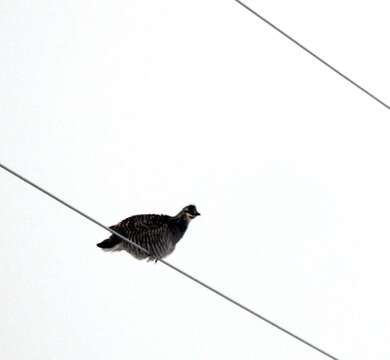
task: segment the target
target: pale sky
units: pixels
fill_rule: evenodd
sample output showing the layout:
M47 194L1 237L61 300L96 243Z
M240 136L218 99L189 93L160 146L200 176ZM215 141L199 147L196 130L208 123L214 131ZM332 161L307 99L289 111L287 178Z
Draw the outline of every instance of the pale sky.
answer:
M2 1L0 7L0 160L109 226L128 216L141 213L177 213L183 206L194 203L202 214L192 224L168 261L215 287L343 360L389 360L390 326L389 244L390 234L390 112L322 65L231 0L176 1ZM126 253L104 253L94 245L108 236L106 232L0 170L0 287L0 358L10 360L127 359L217 359L318 360L327 358L159 264L136 261ZM385 1L310 1L252 0L248 4L386 102L390 102L389 4Z

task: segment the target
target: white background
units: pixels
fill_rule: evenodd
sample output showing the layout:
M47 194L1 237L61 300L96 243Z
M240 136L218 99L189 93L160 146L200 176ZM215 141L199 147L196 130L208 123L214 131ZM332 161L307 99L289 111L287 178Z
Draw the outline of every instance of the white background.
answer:
M233 1L212 0L186 1L43 1L2 0L0 15L0 160L109 226L132 214L156 212L174 214L189 203L195 203L201 213L168 260L342 359L390 359L389 256L390 179L389 152L390 112L285 39ZM0 359L92 359L325 359L322 355L192 283L161 264L138 262L125 253L106 254L95 246L107 233L1 170L0 177ZM308 1L256 0L247 3L384 101L390 102L389 6L387 1Z

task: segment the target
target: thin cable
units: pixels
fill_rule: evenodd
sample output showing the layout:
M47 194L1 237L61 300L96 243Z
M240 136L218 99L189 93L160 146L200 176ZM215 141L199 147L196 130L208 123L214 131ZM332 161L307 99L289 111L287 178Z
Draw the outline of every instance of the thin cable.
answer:
M159 261L163 264L179 273L216 294L240 308L287 334L315 350L334 360L339 360L339 359L293 333L254 311L237 301L226 295L189 274L164 260L160 259ZM148 251L117 232L111 229L63 200L29 180L23 176L1 163L0 162L0 167L21 180L52 198L68 208L102 228L117 236L127 242L143 251L149 255Z
M346 75L341 72L310 50L292 37L271 22L265 18L246 4L239 0L233 0L235 1L250 12L277 31L309 54L315 58L323 64L332 70L346 80L359 89L382 105L390 111L390 106L373 94L358 84Z

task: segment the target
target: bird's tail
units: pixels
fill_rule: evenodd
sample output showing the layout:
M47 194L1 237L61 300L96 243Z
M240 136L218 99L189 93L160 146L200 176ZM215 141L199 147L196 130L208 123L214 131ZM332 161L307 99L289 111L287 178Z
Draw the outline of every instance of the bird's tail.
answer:
M121 244L121 240L117 238L113 237L111 237L109 238L104 240L96 245L100 248L105 251L112 251L121 250L120 246L119 245Z

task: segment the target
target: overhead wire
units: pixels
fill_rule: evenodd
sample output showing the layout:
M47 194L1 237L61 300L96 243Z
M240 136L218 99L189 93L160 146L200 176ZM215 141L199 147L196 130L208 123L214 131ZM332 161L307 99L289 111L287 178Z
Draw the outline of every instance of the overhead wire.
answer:
M304 344L326 356L334 360L341 360L310 342L297 335L272 321L234 299L186 272L162 259L158 259L159 262L163 264L212 292L217 295L249 313L257 318L262 320ZM63 205L100 227L113 234L149 255L149 252L145 249L124 236L101 223L84 212L78 209L62 199L13 170L0 162L0 167L9 173L36 189Z
M158 259L158 261L168 267L191 280L250 314L274 327L304 344L333 360L340 360L333 355L281 326L265 317L234 299L186 272L162 259ZM353 85L389 110L390 106L379 98L333 66L281 29L256 11L240 0L233 0L251 13L288 39L296 45L316 59ZM3 164L0 162L0 167L9 173L48 196L100 227L113 234L149 255L149 252L144 248L98 221L82 211L50 192Z
M390 110L390 106L365 88L337 69L329 63L309 49L277 26L245 3L239 0L233 0L244 8L278 32L288 39L303 50L319 61L327 67L336 73L350 83L366 94L389 110Z

